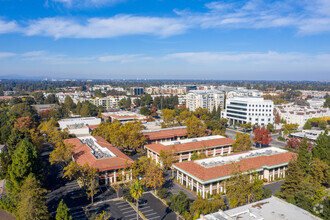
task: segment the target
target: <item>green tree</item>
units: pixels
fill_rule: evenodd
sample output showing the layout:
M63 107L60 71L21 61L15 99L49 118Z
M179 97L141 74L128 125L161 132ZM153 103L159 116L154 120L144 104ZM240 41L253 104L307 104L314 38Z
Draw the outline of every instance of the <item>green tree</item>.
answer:
M301 181L302 183L304 176L304 174L302 170L298 161L291 161L288 166L287 170L286 171L286 177L284 182L281 187L281 197L286 199L290 202L294 202L294 196L297 190L298 192L299 188L299 185Z
M176 121L177 121L179 125L183 126L187 123L185 123L187 118L191 117L192 113L187 110L183 110L177 117L176 115Z
M49 163L50 161L51 165L56 164L62 167L63 169L69 163L72 157L73 151L74 146L71 144L66 144L62 142L58 142L56 145L55 149L50 153L49 158Z
M98 179L97 168L87 167L86 172L85 170L86 174L88 183L86 191L88 198L91 199L93 205L94 197L98 192L98 185L99 187Z
M57 210L55 219L58 220L71 220L72 218L72 217L68 208L66 204L65 204L63 199L62 199L59 204Z
M174 110L168 109L164 109L162 110L163 122L162 127L171 127L175 126L175 121L176 115Z
M196 109L193 113L197 118L204 120L209 120L210 118L210 114L208 109L202 108L200 107Z
M318 125L318 126L321 130L325 130L327 127L327 122L323 120L321 120Z
M144 135L142 133L142 126L141 122L129 122L122 125L118 123L103 125L102 126L97 128L97 131L92 134L103 134L105 139L115 146L122 149L127 150L135 150L139 151L141 150L141 146L145 143L146 139Z
M37 155L37 152L34 146L28 140L24 139L18 145L16 150L12 156L12 164L9 166L6 187L10 197L13 198L21 191L21 188L25 179L31 174L38 176L40 172L40 161Z
M323 161L327 163L330 167L330 136L328 133L328 131L323 132L325 133L319 135L317 139L315 141L315 146L312 150L312 154L314 158L318 158Z
M29 117L33 120L31 121L37 122L38 118L38 115L36 111L32 106L27 103L20 103L15 105L10 109L9 114L10 116L16 118L27 117Z
M287 135L297 130L299 126L298 124L286 124L282 125L282 128L285 135Z
M164 169L167 170L170 168L171 168L172 164L177 161L176 152L175 148L173 145L172 147L166 150L161 150L159 156L160 161Z
M50 94L46 97L45 101L45 104L59 104L59 100L58 99L55 95L56 94Z
M33 175L29 175L25 180L22 185L20 192L18 195L18 202L17 206L16 215L17 219L26 220L39 220L48 219L49 215L47 210L47 206L45 204L46 200L46 196L47 190L41 188L40 183Z
M91 219L95 220L106 220L110 219L111 215L111 213L106 213L108 212L104 211L103 212L95 216L97 217Z
M151 115L151 112L148 107L141 107L140 112L142 115Z
M206 126L201 120L194 116L191 117L186 119L187 133L187 135L189 138L198 137L206 136Z
M143 180L147 187L150 187L154 189L156 194L157 194L157 188L161 187L164 183L165 181L162 170L158 168L158 167L153 160L151 163L151 166L148 167L146 173L145 172L145 177Z
M190 200L188 196L182 191L181 191L177 194L173 194L175 195L170 196L169 201L169 206L172 210L181 214L185 213L188 209L190 205Z
M139 219L139 198L142 197L143 192L144 192L143 188L141 184L137 179L131 186L130 189L130 193L132 197L136 200L136 206L137 210L136 214L137 220Z
M73 111L74 110L76 106L71 97L70 96L66 96L64 103L65 108L69 111Z
M236 152L251 150L252 146L252 142L250 138L250 135L245 134L241 133L236 133L235 141L232 146L233 147L233 151Z

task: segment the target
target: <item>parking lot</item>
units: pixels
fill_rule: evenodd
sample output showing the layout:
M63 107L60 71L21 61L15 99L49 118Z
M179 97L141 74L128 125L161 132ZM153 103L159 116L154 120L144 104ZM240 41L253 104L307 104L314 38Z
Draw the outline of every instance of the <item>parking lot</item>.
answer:
M121 200L114 200L116 201L111 201L98 204L88 209L88 215L91 216L96 213L101 213L104 211L111 214L111 218L109 219L118 220L131 220L136 219L136 212L133 208L127 201ZM142 220L141 216L140 219Z
M169 220L176 219L176 214L166 206L157 198L151 193L149 191L148 193L144 193L142 197L143 200L146 200L146 203L139 205L139 209L146 218L150 220L158 219L165 220Z

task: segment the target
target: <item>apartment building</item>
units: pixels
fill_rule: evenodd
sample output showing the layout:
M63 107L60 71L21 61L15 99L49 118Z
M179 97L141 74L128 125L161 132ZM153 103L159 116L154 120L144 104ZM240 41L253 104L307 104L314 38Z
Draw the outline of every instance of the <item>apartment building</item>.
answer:
M136 95L134 96L139 95L145 94L144 93L144 88L142 87L131 87L130 90L130 94L132 95Z
M266 100L261 97L235 97L226 100L226 108L222 112L222 117L227 118L230 124L234 124L238 122L242 124L250 123L254 125L255 124L261 126L274 123L274 118L273 111L274 105L272 100Z
M112 96L109 96L101 98L98 97L93 99L89 99L89 101L90 103L95 105L95 106L104 108L104 109L108 110L112 108L119 108L119 104L120 98L118 97Z
M232 163L240 167L240 171L244 173L250 174L253 169L253 174L257 174L259 178L269 182L278 178L284 178L288 163L297 157L296 153L291 152L275 147L270 147L268 148L248 151L227 156L221 156L191 161L186 161L173 164L171 169L175 172L177 181L189 189L197 194L200 194L204 199L208 194L210 195L222 193L226 192L226 180L230 178L235 168Z
M329 108L317 107L305 106L295 105L292 103L289 104L275 105L276 112L278 112L281 118L285 120L286 120L287 123L291 124L298 124L300 129L301 128L302 128L308 119L314 118L325 117L330 117L330 110Z
M191 92L190 90L186 96L186 104L187 108L191 111L195 111L198 107L209 109L207 110L212 111L215 106L216 110L218 107L223 108L224 106L224 94L222 91L214 90L192 90Z

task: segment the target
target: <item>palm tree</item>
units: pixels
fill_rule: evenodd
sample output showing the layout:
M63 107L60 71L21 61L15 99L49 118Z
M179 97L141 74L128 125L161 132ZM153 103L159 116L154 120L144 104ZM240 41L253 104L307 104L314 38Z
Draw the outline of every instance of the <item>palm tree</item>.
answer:
M139 219L139 213L138 209L139 210L138 206L139 198L143 196L142 195L144 191L141 183L137 180L131 185L130 189L130 193L132 197L136 200L137 214L137 220Z

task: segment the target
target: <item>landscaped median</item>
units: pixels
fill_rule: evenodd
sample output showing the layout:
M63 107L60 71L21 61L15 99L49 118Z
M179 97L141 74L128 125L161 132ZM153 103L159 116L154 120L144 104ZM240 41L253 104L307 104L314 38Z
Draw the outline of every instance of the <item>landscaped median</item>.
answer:
M137 211L137 207L132 203L131 202L126 200L132 207L135 211ZM143 220L148 220L142 213L141 211L138 211L140 216Z

